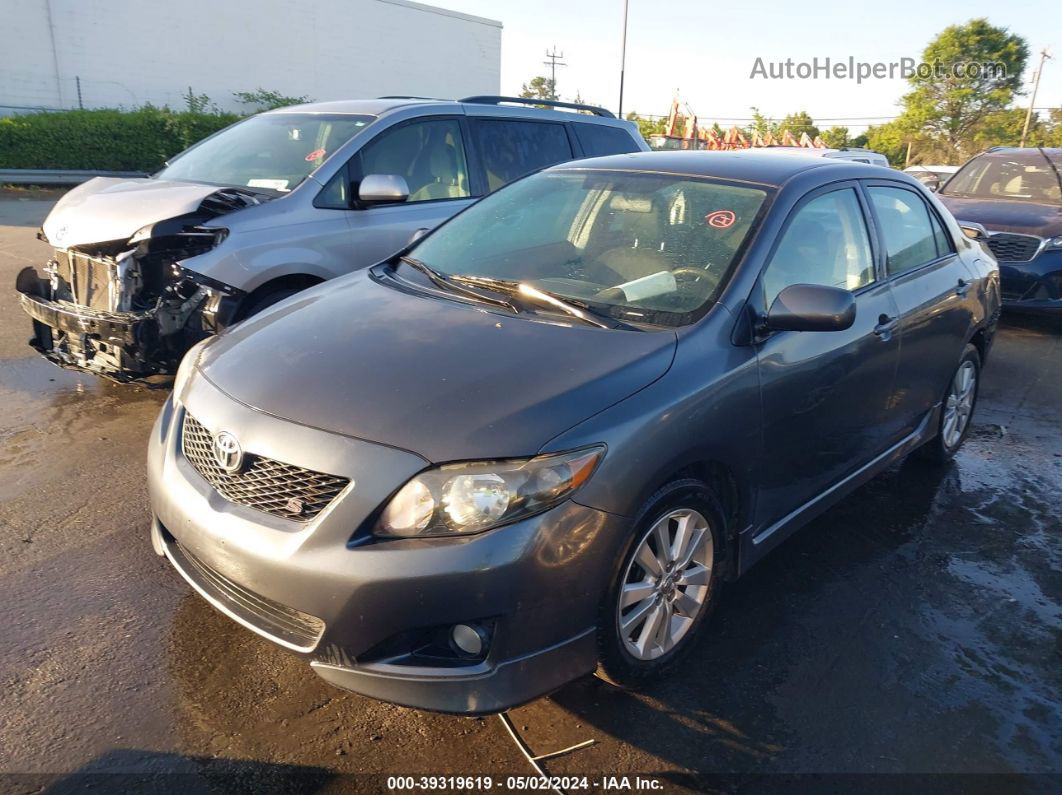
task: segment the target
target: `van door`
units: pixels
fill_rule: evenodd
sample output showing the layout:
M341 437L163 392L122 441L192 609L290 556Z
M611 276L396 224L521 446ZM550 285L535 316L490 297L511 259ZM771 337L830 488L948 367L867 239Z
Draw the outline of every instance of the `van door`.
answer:
M762 402L764 443L758 479L759 493L757 524L764 528L754 540L759 545L770 535L776 544L795 523L790 521L801 508L888 449L897 440L884 427L893 397L895 375L899 360L899 339L892 331L898 314L889 284L880 278L866 218L868 210L854 182L814 192L793 211L761 277L763 307L768 307L781 290L792 284L821 284L849 289L856 299L857 311L853 327L843 331L818 332L772 331L758 344L757 358Z
M953 241L935 212L913 188L890 182L867 182L866 189L886 256L885 267L900 314L898 333L903 354L897 379L895 416L905 433L913 432L934 405L941 401L960 358L975 318L966 299L974 278L958 255Z

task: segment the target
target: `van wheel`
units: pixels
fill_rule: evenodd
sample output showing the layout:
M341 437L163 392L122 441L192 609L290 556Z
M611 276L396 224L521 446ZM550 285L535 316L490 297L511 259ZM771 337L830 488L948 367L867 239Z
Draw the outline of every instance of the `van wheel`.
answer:
M924 457L937 462L945 462L953 458L965 440L969 432L979 390L981 370L981 359L977 348L971 344L966 346L962 358L951 379L944 396L937 435L920 449Z
M724 522L717 501L702 481L687 479L665 485L648 500L636 524L636 530L623 555L611 588L602 603L598 621L599 665L596 675L619 687L635 688L664 673L692 648L695 636L717 601L720 579Z
M269 307L301 291L299 288L288 287L290 288L280 288L267 293L257 298L251 303L247 307L241 314L241 320L254 316Z

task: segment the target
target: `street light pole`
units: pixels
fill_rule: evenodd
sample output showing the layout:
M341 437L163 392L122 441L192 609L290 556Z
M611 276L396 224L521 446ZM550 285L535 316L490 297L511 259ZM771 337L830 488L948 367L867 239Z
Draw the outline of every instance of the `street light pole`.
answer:
M1023 130L1020 142L1020 147L1024 148L1026 143L1027 135L1030 124L1031 118L1034 108L1044 64L1046 59L1051 57L1046 47L1040 52L1040 62L1035 74L1034 80L1034 84L1029 106L1024 123Z
M628 18L628 4L629 0L624 0L623 26L621 56L620 85L619 93L618 114L620 118L623 118L622 110L623 106L624 79L625 77L625 62Z

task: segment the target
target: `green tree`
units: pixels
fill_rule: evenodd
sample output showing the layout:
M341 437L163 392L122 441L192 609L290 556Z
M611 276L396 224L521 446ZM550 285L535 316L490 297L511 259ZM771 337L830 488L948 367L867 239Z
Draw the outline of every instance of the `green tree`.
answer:
M826 130L820 132L821 138L827 147L839 149L851 146L849 135L849 129L844 126L833 126Z
M528 83L524 83L519 96L525 98L547 100L557 100L556 87L555 82L549 78L544 76L536 76Z
M778 131L780 132L788 129L794 136L799 138L800 135L805 132L812 138L820 134L819 128L815 125L814 121L806 111L800 111L786 115L778 125Z
M630 111L625 117L627 120L636 122L642 137L648 140L650 136L655 135L663 134L666 127L666 117L660 117L653 118L641 116L634 111Z
M923 53L923 61L933 67L928 74L916 74L909 79L912 90L902 98L904 111L894 124L901 130L916 131L930 140L944 144L953 157L964 157L976 151L978 144L977 132L993 115L1005 110L1020 90L1029 47L1023 38L980 17L961 25L949 26L928 44ZM963 64L995 65L999 68L966 69L959 75L955 67Z
M240 102L254 107L254 112L260 112L277 108L307 103L313 101L309 96L287 96L275 91L258 88L252 91L241 91L233 92L235 98Z

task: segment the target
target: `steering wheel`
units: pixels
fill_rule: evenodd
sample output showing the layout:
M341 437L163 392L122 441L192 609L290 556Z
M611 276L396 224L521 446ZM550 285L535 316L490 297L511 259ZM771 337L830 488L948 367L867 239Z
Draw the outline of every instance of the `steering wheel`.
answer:
M677 283L689 285L695 284L707 276L708 272L706 268L690 266L685 266L672 270L671 272Z

